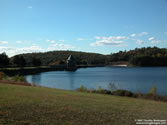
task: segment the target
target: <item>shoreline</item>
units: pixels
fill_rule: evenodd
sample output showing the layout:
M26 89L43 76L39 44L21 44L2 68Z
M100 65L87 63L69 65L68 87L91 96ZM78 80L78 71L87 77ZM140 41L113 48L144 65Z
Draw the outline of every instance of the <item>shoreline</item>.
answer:
M36 74L43 72L56 71L71 71L67 69L66 65L57 65L55 66L49 66L33 67L26 67L20 68L22 67L12 68L4 68L0 69L0 72L3 72L9 76L20 75L24 75L22 76ZM87 65L89 66L83 65L79 65L81 66L77 66L76 69L77 70L74 70L71 72L78 70L77 69L82 68L97 67L103 67L106 65Z
M120 67L124 68L133 67L143 67L141 66L135 66L124 64L117 64L113 65L82 65L76 66L76 70L73 70L71 71L67 69L66 65L60 65L52 66L48 66L32 67L26 67L20 68L22 67L8 68L0 68L0 72L3 72L9 76L22 75L24 76L27 75L40 74L38 73L53 71L66 71L73 72L77 70L77 69L84 68L88 68L103 67ZM146 67L163 67L161 66L143 66Z
M130 67L128 65L124 64L120 65L112 65L110 66L121 67Z
M9 85L24 86L31 87L44 88L60 90L74 92L90 93L90 94L92 93L104 95L108 95L118 97L118 96L121 97L125 97L138 99L151 100L156 101L167 102L167 95L161 95L157 93L153 94L155 93L138 93L134 92L124 89L118 89L114 91L111 91L107 89L101 89L100 91L96 89L84 89L81 87L75 90L60 89L56 88L52 88L44 86L41 86L39 85L26 82L16 81L4 80L0 80L0 84Z

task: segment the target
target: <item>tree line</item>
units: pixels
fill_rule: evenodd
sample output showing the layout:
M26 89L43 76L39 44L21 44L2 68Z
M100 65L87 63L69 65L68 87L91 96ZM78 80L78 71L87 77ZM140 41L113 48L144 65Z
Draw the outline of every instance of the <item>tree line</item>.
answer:
M16 55L10 58L4 53L0 54L0 67L9 67L9 66L13 67L17 67L34 66L39 66L44 65L42 66L57 65L62 65L66 64L66 61L69 55L73 55L73 56L75 59L77 65L103 65L107 63L108 59L106 55L99 54L93 53L80 52L72 51L49 51L51 52L40 53L42 52L36 53L32 53L22 54Z
M37 58L41 60L42 65L58 65L65 64L68 57L71 55L74 57L77 65L103 65L107 63L108 62L107 58L108 59L106 55L105 55L94 53L79 52L75 51L49 51L51 52L39 53L35 53L21 54L21 56L22 56L27 60L27 64L31 64L30 59L33 57Z
M129 63L129 64L137 66L167 66L167 50L166 48L150 47L146 47L148 48L142 47L144 48L137 48L133 50L127 51L121 51L117 53L111 54L110 57L110 62L119 61L128 61Z
M133 50L127 51L119 51L118 53L114 53L109 55L106 55L94 53L79 52L73 51L53 51L42 53L43 52L35 53L20 54L10 58L5 54L7 53L1 53L0 56L0 67L15 67L34 66L38 66L45 65L43 66L56 65L62 65L66 64L66 61L69 55L73 55L75 59L77 65L108 65L113 63L114 62L125 61L132 65L139 66L167 66L167 49L165 48L151 47L144 48L146 47L142 48L137 48Z
M0 66L1 68L6 67L12 67L10 66L15 67L23 67L28 65L26 59L22 56L20 55L13 56L12 58L9 58L7 54L6 56L6 53L2 53L1 55L0 53ZM37 58L33 57L30 59L31 63L32 64L28 64L31 66L40 66L41 64L41 60Z

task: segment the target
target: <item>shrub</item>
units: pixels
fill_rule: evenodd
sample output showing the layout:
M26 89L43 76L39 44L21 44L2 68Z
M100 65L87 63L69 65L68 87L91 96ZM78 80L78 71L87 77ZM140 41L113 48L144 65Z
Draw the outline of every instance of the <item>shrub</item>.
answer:
M117 90L113 92L109 91L111 90L102 89L100 85L99 87L96 91L96 89L88 89L84 86L83 85L78 89L76 90L82 92L94 93L105 94L109 95L122 96L137 98L150 99L150 100L163 101L167 101L167 96L162 96L156 95L156 89L157 88L153 87L149 94L135 93L132 92L127 90Z
M8 77L5 73L1 72L0 73L0 80L7 80L8 78Z
M101 85L100 87L99 85L97 92L100 93L101 93L102 89Z
M122 96L126 96L131 97L135 96L133 93L127 90L119 90L112 92L113 95Z
M12 81L21 82L27 82L26 78L24 77L26 76L21 76L17 75L11 78Z
M82 85L80 86L82 87L78 88L78 91L85 92L87 92L88 91L86 87Z
M114 83L109 83L108 87L111 92L116 91L118 89Z
M103 89L101 88L103 87L99 86L98 90L95 90L95 93L106 94L111 94L111 91L109 90Z
M103 89L98 93L103 94L111 94L111 91L109 90Z
M149 93L149 94L154 95L158 94L157 93L157 91L156 87L153 86L150 92Z
M129 91L125 91L124 96L132 97L133 95L133 93Z
M88 89L87 92L92 93L97 93L97 90L93 89Z
M159 100L159 96L157 95L157 91L156 87L153 86L149 93L145 95L147 95L147 98L155 100Z

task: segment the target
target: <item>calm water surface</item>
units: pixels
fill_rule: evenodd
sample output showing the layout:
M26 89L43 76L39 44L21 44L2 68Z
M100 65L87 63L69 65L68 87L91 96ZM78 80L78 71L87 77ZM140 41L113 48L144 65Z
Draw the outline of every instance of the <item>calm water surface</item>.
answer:
M75 90L81 86L82 85L86 86L88 88L92 89L96 89L100 86L105 89L107 89L109 83L114 83L117 88L122 89L131 90L129 91L147 93L151 90L152 86L154 86L157 88L157 92L162 95L167 95L167 67L97 67L95 68L83 68L79 69L75 72L62 71L58 71L46 72L34 75L30 75L26 76L26 77L29 82L38 84L42 86L70 90Z

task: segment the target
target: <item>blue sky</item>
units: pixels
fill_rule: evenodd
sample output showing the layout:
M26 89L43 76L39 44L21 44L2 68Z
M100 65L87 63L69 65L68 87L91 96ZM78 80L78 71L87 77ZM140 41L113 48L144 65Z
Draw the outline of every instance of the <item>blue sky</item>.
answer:
M106 54L117 52L121 50L128 50L136 48L151 46L157 46L163 48L167 48L167 0L0 0L0 53L5 52L10 56L12 56L16 54L32 52L41 52L57 50L69 50L91 52Z

